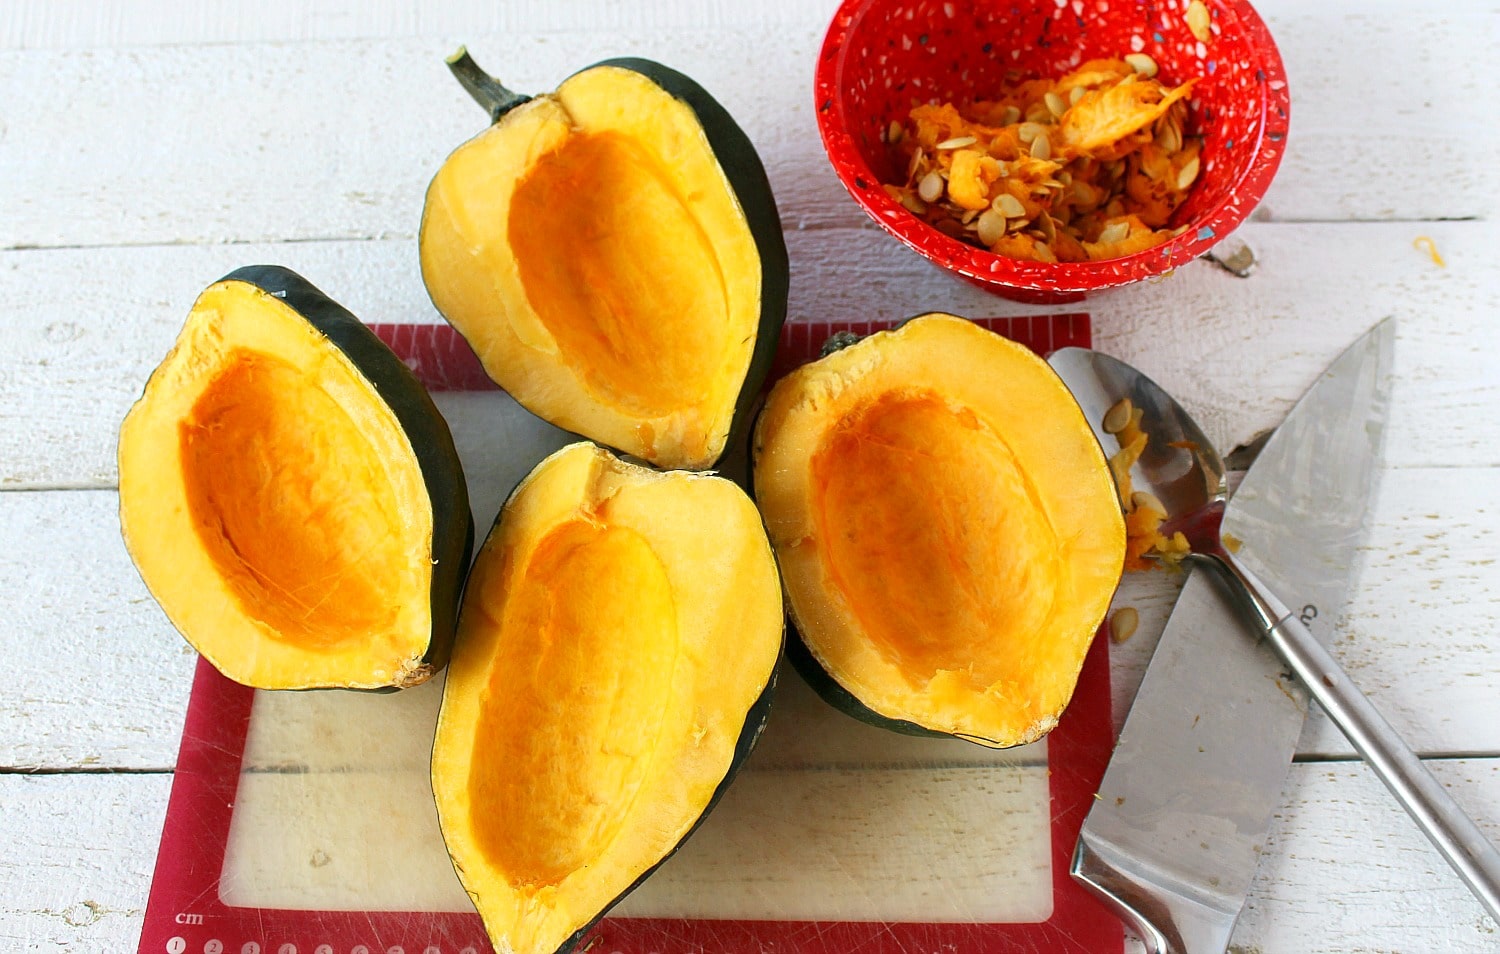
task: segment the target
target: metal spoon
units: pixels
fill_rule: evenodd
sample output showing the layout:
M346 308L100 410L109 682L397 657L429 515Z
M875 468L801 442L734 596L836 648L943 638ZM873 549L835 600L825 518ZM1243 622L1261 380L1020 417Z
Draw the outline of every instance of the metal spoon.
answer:
M1073 392L1103 446L1111 443L1102 423L1109 410L1126 398L1143 412L1141 427L1150 436L1145 451L1130 474L1135 484L1155 494L1169 514L1161 532L1182 531L1190 543L1194 562L1213 567L1235 591L1279 656L1287 664L1492 915L1500 921L1500 854L1296 615L1225 546L1219 531L1228 494L1224 466L1213 446L1180 405L1161 387L1130 365L1094 351L1071 348L1056 352L1049 360Z

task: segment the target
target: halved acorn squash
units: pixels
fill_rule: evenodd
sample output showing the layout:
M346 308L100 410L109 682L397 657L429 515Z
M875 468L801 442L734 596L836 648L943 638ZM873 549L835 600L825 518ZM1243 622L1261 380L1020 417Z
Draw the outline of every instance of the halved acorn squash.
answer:
M711 466L743 424L770 365L787 305L787 256L772 193L754 147L725 110L691 79L656 63L637 59L608 60L571 76L554 93L531 98L506 91L462 52L449 63L471 93L490 110L495 124L451 153L428 188L419 239L423 279L436 308L469 341L491 378L534 413L559 426L663 467L697 469Z
M455 651L445 684L433 755L432 782L442 831L456 870L498 951L543 954L565 950L685 839L719 798L765 726L784 625L780 584L759 514L744 492L724 478L685 472L660 472L624 462L592 444L578 442L550 455L515 489L475 561L464 599Z
M858 342L791 373L775 385L757 424L754 439L754 487L781 568L793 621L801 641L788 654L824 698L868 722L909 733L959 736L991 747L1033 742L1052 728L1071 697L1083 659L1120 578L1125 541L1123 520L1105 457L1075 400L1045 362L1023 347L961 318L933 313Z
M120 519L127 548L148 587L180 633L225 676L262 689L403 687L423 682L447 662L473 533L466 486L447 425L412 372L363 324L295 273L273 265L235 270L198 297L174 346L150 379L122 425L118 447Z

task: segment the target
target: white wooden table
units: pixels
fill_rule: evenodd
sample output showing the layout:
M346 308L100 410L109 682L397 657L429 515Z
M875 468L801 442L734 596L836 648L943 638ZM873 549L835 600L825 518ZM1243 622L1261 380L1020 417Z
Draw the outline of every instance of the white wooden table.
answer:
M825 164L813 122L810 79L831 0L451 3L386 0L305 5L281 0L183 14L172 0L118 4L9 0L0 9L0 672L0 949L134 951L171 778L194 659L140 583L118 537L114 452L118 421L172 340L198 290L237 265L266 261L295 267L369 321L436 322L418 276L414 237L425 183L450 148L480 129L484 117L447 76L440 60L461 40L515 89L542 90L604 55L645 54L693 74L741 121L769 166L794 264L789 317L898 317L934 307L973 315L1047 311L1003 302L940 274L868 224ZM1277 183L1241 237L1256 250L1261 267L1244 281L1199 261L1163 281L1090 299L1097 346L1138 364L1179 396L1225 450L1274 425L1332 356L1382 315L1401 316L1397 387L1381 498L1351 621L1333 646L1341 661L1492 837L1500 838L1500 263L1500 124L1500 13L1491 2L1262 1L1287 65L1294 104L1290 143ZM1311 716L1234 944L1239 952L1500 951L1500 932L1321 714ZM1139 634L1113 649L1117 720L1127 706L1176 592L1162 577L1128 581L1120 596L1143 611ZM1446 265L1413 243L1429 236Z

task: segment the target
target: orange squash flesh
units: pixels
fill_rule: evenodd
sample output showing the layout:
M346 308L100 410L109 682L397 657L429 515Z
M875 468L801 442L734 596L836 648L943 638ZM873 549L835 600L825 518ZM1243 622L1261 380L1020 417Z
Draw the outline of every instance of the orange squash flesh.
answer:
M446 664L473 533L466 488L448 427L413 373L366 326L299 276L277 266L249 266L210 286L196 301L176 342L123 422L119 442L121 529L129 552L152 594L184 638L228 678L260 689L385 688L419 684Z
M1079 407L1048 366L1034 354L959 317L928 315L867 339L790 374L773 389L756 429L754 474L757 497L783 572L791 615L812 663L815 688L850 713L888 727L959 736L997 748L1032 741L1051 729L1071 696L1082 661L1119 580L1125 545L1124 525L1106 461Z
M726 113L689 79L645 60L601 62L570 77L555 91L507 107L496 123L454 151L435 175L427 193L418 242L424 282L436 308L468 341L490 377L533 413L561 427L665 468L703 469L712 465L744 423L772 355L787 303L785 249L768 183L748 141Z
M546 162L536 163L516 187L509 220L509 239L529 301L576 373L597 399L625 408L641 418L667 417L680 408L698 406L711 397L715 373L730 342L726 293L712 242L678 195L662 162L622 134L607 132L571 135Z
M1022 656L1028 636L1043 629L1054 606L1061 551L1052 528L1032 501L1037 494L1006 444L968 408L950 408L935 392L888 392L849 414L827 435L813 461L817 517L830 574L874 644L915 679L930 680L944 671L963 672L977 691L1009 675L1004 660ZM1035 669L1012 674L1025 694L1036 676ZM989 506L975 506L976 490L989 497Z
M657 471L624 462L592 444L578 443L550 455L517 487L476 559L466 590L434 744L431 781L447 851L497 950L541 954L570 949L593 923L680 844L713 805L757 738L766 716L785 620L774 560L755 506L732 482L710 475Z
M403 567L381 552L384 543L402 538L396 496L381 461L333 399L287 361L258 352L236 351L225 359L225 368L204 390L179 428L183 484L194 531L242 606L254 607L272 640L326 649L390 627L399 613L387 594L400 590Z
M666 712L678 640L670 578L648 542L636 531L579 520L566 521L547 533L530 558L508 601L496 577L486 576L474 610L499 621L499 645L487 687L490 699L477 726L469 783L471 802L488 806L490 813L474 820L478 844L517 889L551 886L588 863L593 847L612 843L645 779ZM619 665L594 673L594 662L615 655L618 643L635 648ZM599 621L617 621L613 627L600 627Z

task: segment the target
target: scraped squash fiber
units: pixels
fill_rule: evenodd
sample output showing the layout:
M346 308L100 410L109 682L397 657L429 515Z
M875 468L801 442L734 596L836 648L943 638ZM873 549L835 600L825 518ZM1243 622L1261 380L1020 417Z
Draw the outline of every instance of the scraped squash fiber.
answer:
M580 442L544 460L514 493L477 558L464 598L458 640L444 692L432 765L432 782L448 852L497 950L543 954L569 949L603 913L675 849L714 804L758 737L765 720L783 629L781 594L770 546L752 502L735 484L717 477L682 472L664 473L623 462L595 445Z
M419 684L447 661L472 534L465 484L447 426L414 376L367 327L286 268L260 266L238 270L200 295L178 340L123 423L119 445L121 522L128 548L150 590L185 638L228 677L258 688L378 688Z
M755 488L786 582L790 607L802 645L794 656L817 689L852 714L902 731L959 736L997 748L1033 741L1051 729L1070 698L1087 649L1120 577L1126 536L1106 460L1077 404L1045 362L1024 348L958 317L931 314L838 351L789 375L774 388L755 432Z

